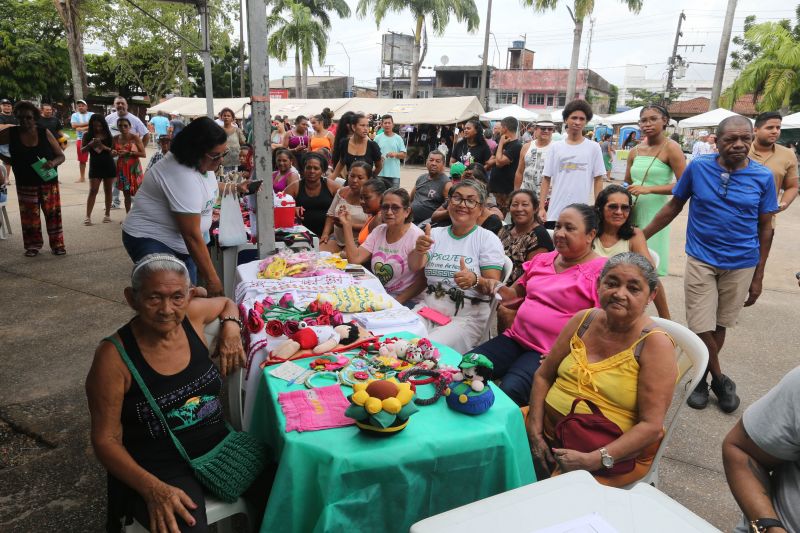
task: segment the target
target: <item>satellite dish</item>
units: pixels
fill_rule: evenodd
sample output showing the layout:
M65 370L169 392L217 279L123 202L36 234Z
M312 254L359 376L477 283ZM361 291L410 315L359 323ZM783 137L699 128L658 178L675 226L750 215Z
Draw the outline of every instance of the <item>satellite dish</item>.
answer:
M449 62L449 58L447 55L443 55L440 59L440 63L443 65L447 65Z

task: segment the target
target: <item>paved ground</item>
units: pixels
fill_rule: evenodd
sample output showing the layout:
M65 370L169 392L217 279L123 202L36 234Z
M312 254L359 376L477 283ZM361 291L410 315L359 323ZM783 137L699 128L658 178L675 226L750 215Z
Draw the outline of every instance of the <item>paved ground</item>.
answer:
M14 234L0 244L0 459L0 532L38 532L43 531L86 532L102 530L105 513L104 473L93 456L88 437L88 418L83 385L96 343L132 316L122 297L131 264L120 243L120 211L112 211L113 223L82 226L88 184L73 184L78 172L71 145L67 162L61 169L62 199L67 255L59 258L46 253L32 259L23 257L16 195L10 190L9 208ZM661 467L661 489L721 529L729 531L740 515L725 483L720 454L720 442L746 406L763 394L797 363L798 343L792 324L799 291L793 274L798 269L798 241L792 238L800 229L800 212L796 206L781 217L773 253L768 264L765 291L756 306L741 313L740 326L730 333L723 357L724 370L738 382L743 404L737 414L725 415L713 405L703 412L685 409ZM675 320L683 321L682 269L685 214L674 222L670 274L664 281ZM406 168L401 182L408 188L423 169Z

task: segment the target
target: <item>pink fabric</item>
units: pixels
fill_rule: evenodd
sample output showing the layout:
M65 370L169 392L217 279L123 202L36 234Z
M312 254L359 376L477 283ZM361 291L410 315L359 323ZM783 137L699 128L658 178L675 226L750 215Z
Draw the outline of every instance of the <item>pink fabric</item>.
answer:
M580 310L597 307L599 303L597 288L600 273L608 258L599 257L586 263L574 266L560 273L556 273L554 263L558 255L558 251L536 254L533 259L523 264L524 273L517 282L526 286L526 297L519 309L512 326L504 334L524 346L543 354L548 354L559 334L571 317Z
M300 432L347 426L356 423L353 419L343 416L349 404L338 384L324 387L306 390L298 390L279 394L278 399L286 420L286 433L295 430Z

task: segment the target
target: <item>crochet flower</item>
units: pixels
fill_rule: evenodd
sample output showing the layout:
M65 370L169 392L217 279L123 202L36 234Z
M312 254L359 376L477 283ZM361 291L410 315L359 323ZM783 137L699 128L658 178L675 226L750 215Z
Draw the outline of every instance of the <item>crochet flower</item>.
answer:
M278 303L279 306L283 308L288 308L294 304L294 302L293 297L291 293L285 293L280 299Z
M309 312L318 312L319 310L319 302L315 300L310 303L307 307L306 311Z
M261 302L264 308L270 308L274 307L275 303L273 299L271 297L267 296Z
M279 337L283 335L284 331L283 324L278 320L269 320L266 325L266 331L270 336L275 337Z
M334 311L330 318L331 325L336 326L338 326L344 324L344 318L341 312L337 311Z
M330 315L333 314L334 310L333 305L329 302L323 302L319 304L319 310L320 314L326 315Z
M384 429L393 426L404 426L410 416L419 411L416 405L411 401L414 396L410 383L399 383L394 380L372 380L365 383L353 383L353 394L348 398L351 404L345 412L345 416L355 419L360 427L369 429L370 426Z
M291 335L295 333L299 330L299 322L295 320L287 320L284 324L284 331L287 335Z
M260 315L254 310L250 310L248 313L247 322L247 328L250 333L255 334L260 332L264 327L264 322Z
M318 325L322 325L320 326L327 325L331 325L331 320L329 315L323 315L325 314L318 316L316 321Z
M253 304L253 309L260 315L264 313L264 307L262 303L257 301Z

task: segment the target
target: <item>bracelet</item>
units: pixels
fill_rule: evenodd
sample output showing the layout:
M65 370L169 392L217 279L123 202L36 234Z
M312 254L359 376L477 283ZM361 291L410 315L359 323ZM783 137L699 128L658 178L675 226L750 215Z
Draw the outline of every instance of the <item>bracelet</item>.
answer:
M474 289L479 285L480 277L478 274L473 272L473 273L475 276L475 280L474 284L467 288L466 290L469 290Z
M340 384L339 374L338 372L326 371L321 372L317 372L309 375L306 379L304 383L307 388L312 389L319 388L312 383L313 378L318 377L333 378L336 384Z
M219 318L220 326L221 327L223 326L226 321L232 321L237 323L239 327L240 331L240 333L244 331L244 327L243 323L239 317L235 316L227 316Z
M413 368L403 374L399 379L402 382L408 382L412 384L421 385L423 380L412 380L411 377L419 375L420 376L427 376L437 380L435 393L432 397L423 399L419 398L414 399L415 404L422 406L432 405L442 396L447 385L447 381L441 373L435 370L430 370L419 368Z

